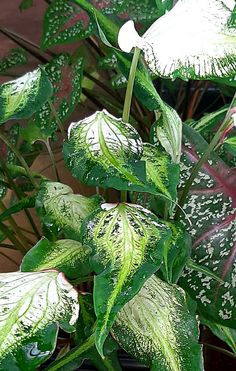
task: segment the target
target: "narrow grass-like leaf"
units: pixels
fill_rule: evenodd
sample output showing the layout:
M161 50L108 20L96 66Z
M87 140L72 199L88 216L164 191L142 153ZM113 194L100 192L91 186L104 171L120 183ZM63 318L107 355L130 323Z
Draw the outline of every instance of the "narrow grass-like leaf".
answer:
M69 279L77 278L81 277L91 272L91 269L89 265L89 260L91 252L90 247L82 246L80 242L68 239L60 240L52 242L45 238L43 238L32 248L29 251L24 257L21 264L21 271L24 272L38 271L50 269L57 269L65 274Z
M153 276L146 281L138 294L124 306L124 307L118 314L112 329L113 335L120 345L123 348L137 359L147 365L153 371L182 371L191 370L198 371L203 370L201 351L201 347L198 343L198 327L195 315L190 312L187 305L185 293L182 289L175 285L170 285L162 281L153 275Z
M47 228L57 235L61 230L69 238L79 239L81 223L92 211L98 207L102 200L99 196L86 197L81 195L73 194L72 189L68 186L58 182L43 182L38 193L36 200L36 207L43 223Z
M3 123L11 119L23 119L28 118L35 112L40 109L44 102L48 100L53 93L52 86L46 74L43 69L40 68L32 72L30 72L15 80L5 83L0 86L0 123Z
M95 279L94 288L94 296L95 310L97 317L96 340L96 345L100 354L103 354L103 344L108 334L117 313L120 308L137 293L140 288L147 278L151 276L159 268L162 261L163 255L164 244L171 234L170 229L160 222L158 218L148 210L137 205L120 203L122 204L103 204L101 209L96 211L88 217L82 227L82 239L83 243L93 248L94 254L93 264L95 272L99 274Z
M143 150L142 140L137 131L129 124L124 123L121 119L118 119L110 114L105 110L96 112L96 113L76 123L72 123L69 129L69 140L64 146L64 154L65 160L73 175L81 181L88 185L92 185L104 187L112 187L120 190L129 188L135 190L138 186L143 186L145 178L145 166L144 161L140 161Z
M46 272L39 272L25 273L19 272L0 274L0 298L1 302L0 311L0 360L4 359L8 354L16 352L24 341L30 340L38 331L42 330L52 323L62 324L63 328L70 332L74 330L73 326L78 318L79 307L77 291L73 287L65 278L63 274L56 271L48 271Z

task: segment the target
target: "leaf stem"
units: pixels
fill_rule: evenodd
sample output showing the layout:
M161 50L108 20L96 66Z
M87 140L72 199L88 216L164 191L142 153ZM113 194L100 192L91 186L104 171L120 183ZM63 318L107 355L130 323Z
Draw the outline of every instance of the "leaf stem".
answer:
M63 138L64 140L66 137L66 133L63 126L61 121L53 104L50 98L48 101L48 102L53 115L60 130Z
M231 106L223 122L220 126L213 138L211 142L210 142L202 156L196 163L193 167L191 173L191 174L186 184L179 201L179 205L182 209L184 205L189 192L192 185L199 171L204 164L208 159L212 151L214 150L218 143L220 139L222 134L227 127L231 125L232 121L229 116L229 113L232 106L232 103ZM175 219L179 218L181 212L181 208L178 208L175 215Z
M22 166L25 170L31 182L35 189L38 189L38 185L34 178L28 165L23 157L19 151L8 139L3 133L4 132L0 131L0 138L12 151L16 156L20 162Z
M60 369L64 366L71 362L88 350L95 344L95 334L92 334L83 344L76 347L69 352L63 357L59 359L60 360L53 362L47 369L46 367L46 371L48 370L55 371Z
M55 179L59 182L60 182L60 179L56 164L55 158L50 145L49 138L45 141L44 142L50 157L51 162L54 175Z
M129 122L129 119L131 104L133 90L135 77L137 67L140 53L140 49L136 48L135 48L133 57L129 74L128 82L126 91L124 105L122 119L125 122Z
M234 359L236 359L236 354L233 353L227 350L211 344L203 342L200 342L200 344L204 345L204 346L216 351L217 351L230 357Z
M25 255L27 251L21 243L14 235L4 223L0 222L0 230L13 244L17 249L18 250L24 255Z

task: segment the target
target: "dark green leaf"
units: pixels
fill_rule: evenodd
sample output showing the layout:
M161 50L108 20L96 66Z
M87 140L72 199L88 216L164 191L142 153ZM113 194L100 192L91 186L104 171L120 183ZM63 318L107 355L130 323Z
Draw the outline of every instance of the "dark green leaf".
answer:
M61 231L63 231L66 237L71 238L78 239L80 234L80 229L83 219L89 215L92 211L98 207L102 199L97 196L90 197L74 194L70 187L61 183L55 182L43 182L40 187L36 200L36 208L43 222L51 231L57 235Z
M0 214L0 221L3 221L9 218L9 216L10 216L21 211L22 210L29 208L33 208L35 205L35 196L30 196L23 198L17 202L13 205L9 207L4 211Z
M137 359L148 366L153 371L185 371L189 370L198 371L203 370L201 347L198 343L198 327L195 315L190 312L187 305L185 292L176 285L170 285L162 281L153 275L153 276L146 281L138 294L131 300L125 306L118 314L112 329L115 338L121 346L123 348Z
M22 272L38 271L42 270L53 269L57 269L65 274L70 279L81 277L91 272L89 264L89 260L91 252L91 249L87 247L81 245L81 243L76 241L67 239L51 242L45 238L43 238L32 248L29 251L24 257L20 268Z
M144 161L140 161L143 150L142 140L137 131L129 124L124 123L121 119L118 119L110 114L105 109L92 115L76 123L72 123L69 129L69 141L64 146L64 156L67 165L75 177L86 184L104 187L112 187L119 190L126 189L131 189L135 190L144 184L145 176L145 166Z
M205 115L199 120L197 122L193 122L191 125L197 132L204 133L211 131L218 128L219 125L224 119L226 115L229 108L228 104L227 106L223 107L216 111Z
M21 11L26 10L33 6L33 0L22 0L19 6L19 8Z
M236 330L228 327L226 327L220 324L218 324L207 319L201 316L201 323L209 328L212 332L212 333L223 341L232 349L235 354L236 352Z
M200 272L187 268L184 272L183 276L180 280L180 284L188 291L191 296L197 300L199 309L206 317L230 327L236 327L236 314L235 299L236 293L235 286L235 268L236 246L235 238L236 214L235 210L236 200L235 184L236 182L236 174L234 169L230 169L215 153L212 153L208 161L203 165L196 178L191 189L184 208L185 212L192 223L191 227L185 219L183 223L188 229L193 241L192 258L195 263L210 270L216 276L225 282L223 284L219 283L216 279ZM180 188L184 187L189 176L193 166L206 149L208 144L195 130L185 125L184 130L184 136Z
M32 72L30 72L15 80L6 83L0 86L0 123L3 123L11 119L23 119L28 118L35 112L39 110L44 103L46 101L51 97L52 93L52 87L50 82L43 69L40 68Z
M134 296L148 277L158 270L162 261L164 244L166 240L170 237L170 229L160 222L158 218L148 210L136 205L119 203L121 204L102 204L100 211L99 209L89 216L82 226L82 239L83 243L93 248L94 254L93 264L95 272L100 274L95 278L94 287L94 295L95 311L97 316L96 337L96 346L101 355L103 352L103 344L107 336L118 311L124 304Z
M14 48L16 49L13 49L4 57L0 60L0 73L4 72L13 67L27 63L27 59L26 54L24 49L18 48Z

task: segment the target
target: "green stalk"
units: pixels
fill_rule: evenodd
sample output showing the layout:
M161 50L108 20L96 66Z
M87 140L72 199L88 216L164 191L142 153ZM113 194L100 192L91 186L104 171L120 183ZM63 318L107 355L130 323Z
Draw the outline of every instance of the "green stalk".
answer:
M0 131L0 138L12 151L16 156L20 162L22 166L25 170L31 182L35 189L38 189L38 185L31 173L31 171L28 165L23 157L19 151L8 139L3 133L4 132Z
M215 148L219 141L221 137L221 136L225 130L232 122L229 118L227 114L225 119L214 136L212 140L209 144L202 156L194 166L192 169L191 174L186 184L179 201L179 206L180 206L177 210L175 215L175 219L179 218L181 211L181 207L182 209L184 205L189 192L192 185L199 171L204 164L208 159L211 153Z
M44 142L49 154L51 162L54 175L56 181L60 182L60 179L56 164L55 158L50 145L49 139L48 139L45 141Z
M24 255L25 255L27 251L26 250L24 246L21 243L14 235L4 223L0 222L0 230L13 244L17 249L18 250Z
M85 343L76 347L69 352L63 357L59 359L60 360L53 362L47 369L46 367L46 371L48 370L55 371L60 369L77 358L81 356L84 352L88 351L90 348L94 346L95 342L95 334L92 334L85 342Z
M60 130L63 138L64 139L66 138L66 134L63 126L61 121L53 104L51 100L49 98L48 102L53 115Z

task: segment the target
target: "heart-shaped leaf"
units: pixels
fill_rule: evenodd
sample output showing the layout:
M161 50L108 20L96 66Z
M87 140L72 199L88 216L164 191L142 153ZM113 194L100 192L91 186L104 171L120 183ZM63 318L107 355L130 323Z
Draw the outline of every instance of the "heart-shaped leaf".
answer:
M124 14L122 12L121 17L122 18L126 18L132 19L138 22L144 23L148 23L149 24L154 21L161 16L165 14L165 12L170 10L172 8L173 4L173 0L145 0L141 3L137 1L133 0L130 0L126 2L126 3L123 10Z
M129 25L130 29L129 38L123 38L123 44L120 44L121 48L126 51L126 44L131 37L134 45L129 44L130 49L135 46L141 48L144 52L144 57L149 67L154 73L163 77L172 78L192 79L211 78L229 76L235 73L236 64L235 60L236 52L235 44L236 40L236 28L230 24L231 14L236 2L232 0L200 0L196 2L195 0L179 0L172 10L156 21L141 38L140 38L130 22ZM123 27L119 33L125 32Z
M180 283L198 302L199 308L207 318L211 318L225 326L236 328L236 315L235 298L236 294L235 273L236 244L235 240L236 214L236 193L235 189L236 177L235 170L228 167L223 162L215 153L212 153L210 159L203 166L197 176L191 189L184 209L188 217L193 222L191 227L183 220L193 240L192 259L199 265L207 268L226 283L222 285L212 277L207 276L199 272L188 269L185 270L183 278L180 279ZM206 141L193 129L185 125L184 132L184 141L182 161L182 170L180 186L182 188L189 177L192 167L206 149L207 145Z
M69 129L69 140L64 146L64 154L65 160L73 175L81 181L88 185L92 185L104 187L112 187L119 190L126 189L136 190L138 186L143 186L143 182L145 178L145 169L144 162L140 161L143 150L142 140L138 133L132 126L113 116L104 110L92 115L76 123L72 123Z
M51 84L46 74L43 69L40 68L32 72L30 72L15 80L5 83L0 86L0 123L3 123L11 119L23 119L28 118L35 112L39 110L46 100L47 101L49 99L53 92Z
M92 13L93 6L104 14L109 14L109 15L117 13L121 11L123 7L124 0L111 0L104 2L96 0L91 1L92 4L83 0L74 1L54 0L49 6L45 14L44 21L44 28L42 44L44 49L54 45L74 42L75 41L86 38L96 31L96 23L92 17L91 19L85 10L90 10Z
M21 65L27 63L27 59L26 54L24 49L20 48L17 48L13 49L4 57L0 60L0 73L4 72L8 70L13 67Z
M22 261L21 267L21 271L24 272L38 271L55 268L64 273L67 277L71 279L81 277L91 272L89 264L89 258L92 250L88 247L82 246L80 242L68 239L51 242L47 239L43 238L32 248L29 251L24 257Z
M46 138L51 137L58 127L60 120L61 126L66 119L70 116L79 100L81 92L81 87L83 64L82 58L79 58L72 61L70 56L67 54L60 54L52 59L45 67L45 71L53 86L54 93L50 103L46 102L29 123L27 128L21 130L22 137L30 143L33 143L37 140L46 140Z
M66 330L70 332L74 330L73 326L78 318L79 308L77 291L73 287L65 278L63 274L56 271L48 271L46 272L39 272L25 273L19 272L0 274L0 299L1 303L0 310L0 359L4 359L8 354L16 352L24 341L30 340L38 331L42 330L51 323L59 323Z
M83 243L93 248L94 254L94 258L93 263L95 272L100 274L95 278L94 289L94 295L95 311L97 316L96 345L100 354L103 354L103 344L107 336L118 311L124 304L134 296L148 277L158 270L162 261L164 244L171 234L170 229L160 222L156 216L149 211L137 205L120 203L122 204L103 204L100 210L99 209L89 216L82 226L82 239Z
M52 233L57 234L61 231L69 238L79 239L81 223L92 211L98 207L102 199L98 196L86 197L81 195L73 194L72 189L68 186L58 182L43 182L40 187L36 200L36 207L43 223Z
M190 312L187 305L185 292L176 285L170 285L162 281L153 275L153 276L146 281L138 294L124 306L118 314L112 329L113 335L123 349L148 366L153 370L170 371L203 370L201 351L201 347L198 343L198 327L195 315Z

